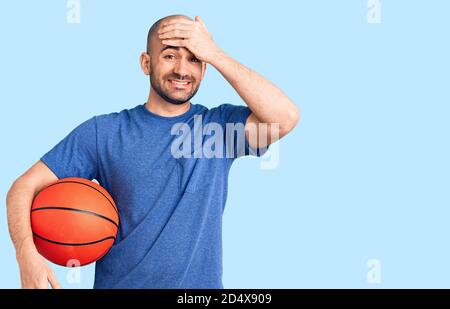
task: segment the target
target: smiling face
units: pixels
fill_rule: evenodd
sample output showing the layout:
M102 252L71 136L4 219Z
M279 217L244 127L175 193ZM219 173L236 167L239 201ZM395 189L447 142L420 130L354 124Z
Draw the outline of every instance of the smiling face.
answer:
M150 80L152 88L166 101L173 104L182 104L188 101L195 95L199 88L203 76L202 63L190 52L187 49L167 46L163 46L156 57L152 57L151 66Z
M147 54L150 58L149 64L150 68L149 72L151 87L161 98L170 103L175 104L182 104L188 102L197 92L204 75L206 64L200 61L187 49L183 47L175 47L162 44L162 42L155 33L150 38ZM155 32L160 28L158 26Z

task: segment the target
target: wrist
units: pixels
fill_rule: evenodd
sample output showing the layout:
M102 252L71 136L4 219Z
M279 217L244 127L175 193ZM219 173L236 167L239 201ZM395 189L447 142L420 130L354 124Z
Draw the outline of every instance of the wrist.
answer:
M31 236L26 236L16 247L16 260L20 263L24 256L26 256L30 253L34 253L37 252L35 245Z
M210 64L216 68L221 65L219 64L222 63L226 56L226 54L219 48L217 48L212 54L212 56L209 62Z

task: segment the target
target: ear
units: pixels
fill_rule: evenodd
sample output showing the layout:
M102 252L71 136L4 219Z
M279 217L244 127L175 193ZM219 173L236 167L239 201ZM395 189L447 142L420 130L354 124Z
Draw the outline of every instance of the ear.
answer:
M142 52L140 56L140 62L141 68L145 75L150 75L151 71L151 58L149 54L145 52Z

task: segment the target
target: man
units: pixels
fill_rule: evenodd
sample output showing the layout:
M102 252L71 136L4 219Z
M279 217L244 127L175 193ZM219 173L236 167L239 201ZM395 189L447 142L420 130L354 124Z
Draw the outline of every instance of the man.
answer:
M37 192L60 178L73 177L96 179L112 196L119 208L120 226L116 241L106 256L97 262L94 288L222 288L222 215L226 201L228 171L235 158L248 154L261 155L269 145L292 130L299 120L299 110L281 91L267 80L226 55L215 43L200 17L194 19L181 15L172 15L159 20L150 28L147 40L147 51L141 54L140 61L143 72L150 77L151 88L147 102L128 110L94 117L81 124L14 182L7 196L8 222L20 269L22 288L47 288L49 282L53 288L60 288L54 273L37 251L32 239L30 223L30 207ZM190 99L196 94L205 73L207 63L215 67L242 97L247 106L224 104L209 110L202 105L191 104ZM207 143L208 127L210 135L215 131L214 146L205 151L203 143ZM239 130L228 130L240 126L245 130L244 139L240 140ZM209 127L212 123L220 126Z

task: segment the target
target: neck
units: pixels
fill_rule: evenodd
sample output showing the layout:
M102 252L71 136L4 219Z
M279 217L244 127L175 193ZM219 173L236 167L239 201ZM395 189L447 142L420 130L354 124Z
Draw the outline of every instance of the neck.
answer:
M181 115L188 111L190 108L190 101L184 103L179 105L170 103L161 98L156 92L150 90L149 96L145 106L149 111L155 114L165 117L173 117Z

